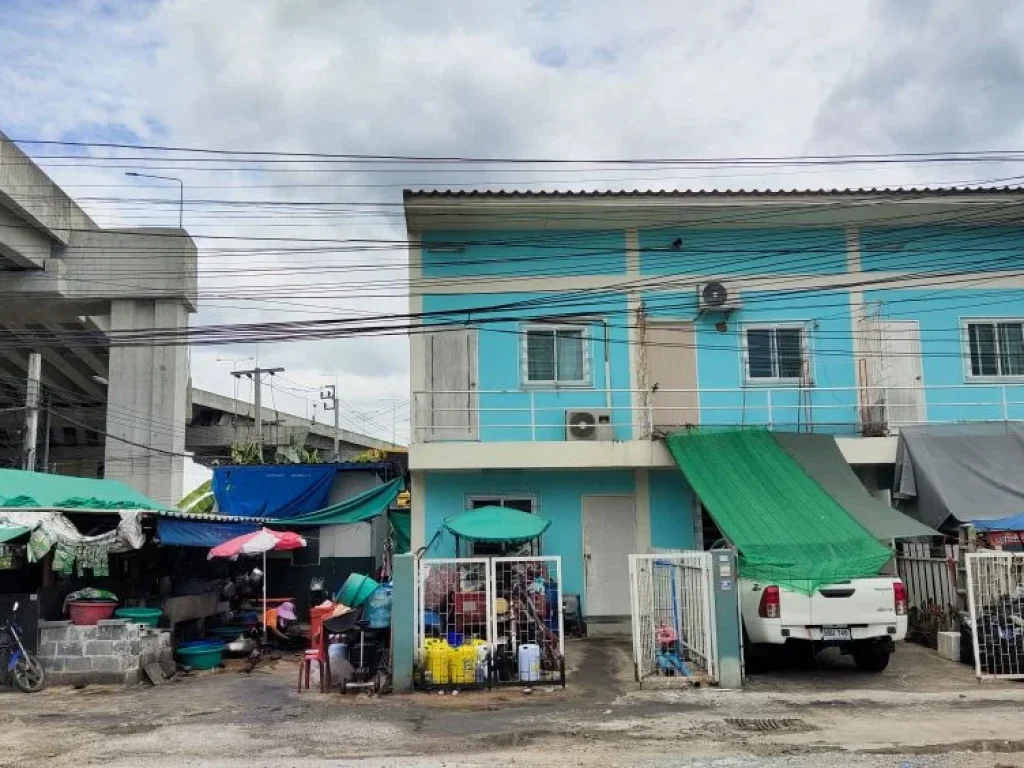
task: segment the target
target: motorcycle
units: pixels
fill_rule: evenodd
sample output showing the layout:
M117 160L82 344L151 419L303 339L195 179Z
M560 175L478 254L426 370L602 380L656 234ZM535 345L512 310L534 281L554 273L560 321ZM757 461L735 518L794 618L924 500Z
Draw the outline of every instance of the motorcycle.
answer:
M0 628L0 657L7 657L7 672L17 687L23 692L32 693L43 690L46 685L46 674L42 663L33 655L27 652L21 638L23 632L13 616L20 605L15 601L10 616Z

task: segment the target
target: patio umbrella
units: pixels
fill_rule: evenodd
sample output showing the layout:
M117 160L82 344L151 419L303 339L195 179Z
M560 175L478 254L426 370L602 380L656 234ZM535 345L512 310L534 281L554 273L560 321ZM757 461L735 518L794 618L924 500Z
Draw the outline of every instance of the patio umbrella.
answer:
M267 581L266 552L271 551L285 551L306 547L306 539L293 532L263 529L231 539L210 550L207 559L220 558L236 559L240 555L263 554L263 591L264 641L266 641Z

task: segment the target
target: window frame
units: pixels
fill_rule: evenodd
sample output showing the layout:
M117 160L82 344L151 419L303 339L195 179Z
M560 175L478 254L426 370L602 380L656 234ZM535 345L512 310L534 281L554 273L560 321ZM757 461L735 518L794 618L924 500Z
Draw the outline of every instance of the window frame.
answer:
M813 362L810 333L810 323L805 321L793 321L791 322L765 323L749 323L741 325L741 358L742 378L745 386L767 386L772 387L801 386L802 376L792 377L754 377L750 375L748 334L750 330L772 332L772 343L771 352L775 354L772 360L773 372L777 371L779 366L776 330L798 330L800 334L801 367L806 366L809 380L813 385Z
M961 322L961 349L963 356L964 380L968 383L991 383L1024 382L1024 373L1018 374L983 374L975 375L973 371L970 332L970 325L986 325L994 328L995 356L997 367L1002 365L998 328L1002 324L1013 324L1020 325L1024 333L1024 317L962 317Z
M528 501L531 508L529 514L537 514L539 507L538 495L529 493L475 493L465 495L464 506L466 511L473 511L475 502L491 502L498 501L503 508L507 501ZM468 542L469 546L467 555L457 552L455 556L482 557L507 556L508 552L504 551L499 554L489 553L477 553L476 549L478 542ZM541 555L539 542L533 539L529 544L530 552L524 556L537 556ZM484 541L480 544L489 544Z
M528 323L520 326L521 339L520 348L521 385L526 388L588 388L593 386L591 356L592 337L590 332L591 328L588 324L578 323ZM557 366L558 351L557 346L557 335L558 331L578 331L581 335L582 359L582 380L559 380ZM554 346L553 353L555 379L529 379L529 332L554 332Z

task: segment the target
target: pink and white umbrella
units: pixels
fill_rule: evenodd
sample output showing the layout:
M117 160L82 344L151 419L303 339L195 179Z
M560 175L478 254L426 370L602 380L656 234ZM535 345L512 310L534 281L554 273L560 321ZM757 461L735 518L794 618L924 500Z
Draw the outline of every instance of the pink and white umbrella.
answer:
M208 559L219 558L236 558L240 555L264 554L269 551L282 551L298 549L306 546L306 541L299 535L293 532L283 531L279 532L263 528L259 530L231 539L210 550Z
M285 551L306 547L306 539L293 532L263 529L231 539L210 550L207 559L220 558L236 559L240 555L263 555L263 576L262 580L263 590L264 641L266 641L267 630L265 623L267 608L267 581L266 552L271 551Z

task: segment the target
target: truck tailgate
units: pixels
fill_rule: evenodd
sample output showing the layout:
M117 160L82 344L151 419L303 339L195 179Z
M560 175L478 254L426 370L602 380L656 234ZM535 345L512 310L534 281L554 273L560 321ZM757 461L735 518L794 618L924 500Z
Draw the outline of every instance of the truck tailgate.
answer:
M815 626L844 625L865 625L895 622L896 618L894 599L893 578L857 579L849 582L820 586L807 600L808 625Z

